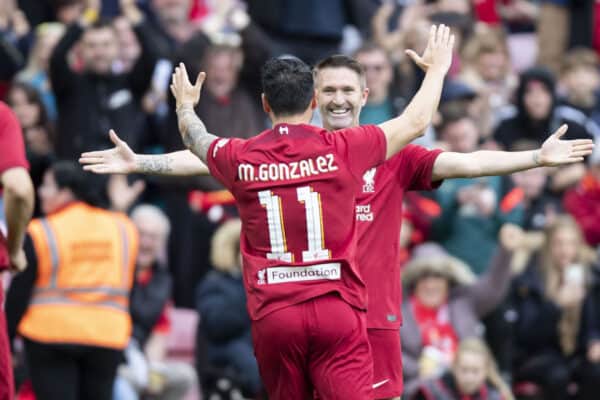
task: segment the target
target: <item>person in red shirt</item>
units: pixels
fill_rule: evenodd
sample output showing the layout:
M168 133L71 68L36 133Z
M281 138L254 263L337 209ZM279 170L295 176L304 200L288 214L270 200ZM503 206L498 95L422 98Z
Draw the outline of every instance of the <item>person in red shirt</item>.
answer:
M472 153L461 153L430 151L411 144L376 169L363 175L357 193L356 216L358 231L357 261L368 291L369 305L367 316L367 325L373 357L375 375L373 382L375 399L393 398L402 394L402 376L401 351L398 331L401 321L400 254L397 241L401 226L403 194L407 190L422 190L437 187L446 178L508 174L512 172L542 165L554 165L579 161L583 155L589 154L591 141L563 141L559 139L566 129L562 127L541 148L534 151L509 153L484 151ZM358 125L358 117L368 95L362 67L352 59L342 56L332 56L318 64L316 71L317 98L324 128L331 131ZM158 155L136 155L113 132L111 136L116 147L110 150L83 154L81 160L86 169L99 173L155 173L171 175L208 174L206 166L189 151ZM423 70L428 68L429 59L410 54ZM389 279L395 275L399 279Z
M322 398L366 399L371 397L372 373L371 355L366 333L366 289L355 262L356 238L354 211L356 197L364 172L392 156L425 130L439 100L443 79L450 65L454 38L447 27L433 27L429 45L432 63L426 74L421 88L403 115L379 125L350 128L334 133L309 125L316 102L311 68L298 59L273 59L265 64L262 71L263 107L274 127L250 139L220 138L209 133L192 108L198 102L205 75L202 71L192 86L184 65L180 64L173 75L171 90L175 98L179 127L185 146L206 164L210 171L235 197L243 227L240 243L255 353L268 396L273 399L306 399L315 390Z
M0 149L2 149L0 159L0 180L1 186L0 203L4 203L3 212L0 212L0 271L11 270L15 272L22 271L26 266L26 259L22 247L27 225L33 212L34 194L33 185L27 170L28 164L26 159L22 132L16 116L5 103L0 102ZM12 370L12 361L7 333L5 313L3 307L0 311L0 400L11 400L14 394ZM0 283L0 304L3 304L3 287Z

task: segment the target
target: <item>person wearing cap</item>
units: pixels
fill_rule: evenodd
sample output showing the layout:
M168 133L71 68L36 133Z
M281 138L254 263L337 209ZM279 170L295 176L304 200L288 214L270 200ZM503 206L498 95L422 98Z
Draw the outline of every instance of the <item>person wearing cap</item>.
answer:
M402 273L402 281L405 291L402 312L404 317L403 326L400 332L403 345L402 353L405 383L405 394L409 399L422 381L449 368L459 342L464 338L480 336L480 319L495 308L503 299L508 290L510 281L509 252L516 245L511 238L515 226L505 225L500 233L501 243L486 273L479 278L474 275L468 265L449 255L440 247L434 244L427 244L415 249L413 260L408 263Z

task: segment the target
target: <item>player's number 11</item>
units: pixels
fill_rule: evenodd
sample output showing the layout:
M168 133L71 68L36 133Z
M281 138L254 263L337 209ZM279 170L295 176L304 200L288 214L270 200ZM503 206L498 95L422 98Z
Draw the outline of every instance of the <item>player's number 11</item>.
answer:
M330 259L330 251L324 248L324 235L322 219L322 211L321 207L320 194L313 191L311 187L307 186L297 188L297 198L299 202L304 204L306 213L308 250L302 252L302 261L307 262ZM271 252L267 253L267 258L272 259L276 259L287 262L293 262L293 254L287 251L286 237L281 202L281 197L273 194L270 190L265 190L258 193L260 204L267 210L267 219L269 230L269 236L271 248Z

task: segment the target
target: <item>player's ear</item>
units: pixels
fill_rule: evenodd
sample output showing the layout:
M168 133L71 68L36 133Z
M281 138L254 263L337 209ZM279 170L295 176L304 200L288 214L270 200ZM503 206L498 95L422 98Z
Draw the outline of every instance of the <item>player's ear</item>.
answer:
M368 99L369 92L369 88L365 87L362 92L361 101L361 105L363 108L366 104Z
M261 99L263 111L267 114L268 114L271 112L271 108L268 102L264 93L261 93Z
M311 102L310 108L313 110L317 108L317 91L315 88Z

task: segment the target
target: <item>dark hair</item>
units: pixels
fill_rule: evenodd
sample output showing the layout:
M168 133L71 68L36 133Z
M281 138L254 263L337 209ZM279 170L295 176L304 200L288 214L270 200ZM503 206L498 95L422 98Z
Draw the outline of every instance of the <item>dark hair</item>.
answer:
M288 116L303 113L309 106L314 94L314 85L312 72L309 66L297 58L280 58L270 60L265 63L261 71L262 89L268 103L273 112L277 116Z
M359 77L360 83L361 81L361 86L366 87L365 72L363 66L359 62L352 58L344 55L333 55L323 59L317 63L314 69L314 74L315 78L321 70L328 68L346 68L351 70L355 72Z
M97 184L100 179L95 179L94 175L83 170L80 165L73 161L60 160L53 163L48 169L52 172L57 185L61 189L70 189L76 199L83 201L92 205L98 205L102 203L101 196L102 185Z
M50 121L46 107L42 100L40 93L32 86L23 82L16 82L11 85L9 93L7 97L7 101L10 106L14 106L11 100L10 93L16 90L22 90L25 94L26 99L29 103L33 103L39 108L39 117L34 126L43 128L47 133L51 142L54 142L54 130L52 122Z
M469 114L465 106L462 104L450 102L443 106L440 110L441 118L441 122L437 128L438 134L443 134L447 127L461 120L466 119L473 120Z

